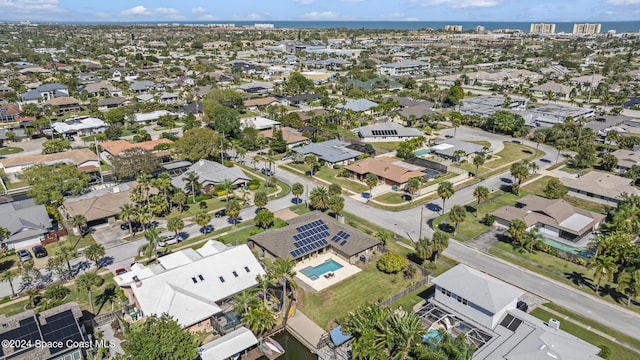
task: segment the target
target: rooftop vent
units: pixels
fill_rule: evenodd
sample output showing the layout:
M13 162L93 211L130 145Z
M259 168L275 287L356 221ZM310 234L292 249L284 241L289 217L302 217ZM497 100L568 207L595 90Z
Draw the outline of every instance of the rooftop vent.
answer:
M560 328L560 321L556 319L552 318L551 317L548 323L548 326L557 330L561 329Z

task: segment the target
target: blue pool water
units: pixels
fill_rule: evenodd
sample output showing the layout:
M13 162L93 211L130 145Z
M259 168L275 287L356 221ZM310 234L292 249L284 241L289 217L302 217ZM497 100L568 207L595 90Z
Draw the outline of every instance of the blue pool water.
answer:
M433 178L438 177L441 173L439 171L431 169L426 169L422 171L428 175Z
M583 248L575 247L544 237L543 236L542 241L550 246L573 254L585 258L589 256L587 249Z
M311 280L315 280L326 273L335 271L343 267L342 265L332 259L329 259L319 265L314 267L310 266L300 270L301 273Z
M438 330L431 330L424 335L423 334L422 341L425 343L429 343L434 345L438 343L441 339L442 336Z
M421 149L414 152L415 156L420 156L430 154L431 150L429 149Z

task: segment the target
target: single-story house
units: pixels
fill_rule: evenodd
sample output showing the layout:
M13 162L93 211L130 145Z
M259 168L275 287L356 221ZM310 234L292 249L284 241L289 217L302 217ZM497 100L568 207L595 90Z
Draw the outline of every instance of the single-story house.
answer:
M103 132L107 128L107 124L103 120L87 116L80 116L53 123L52 126L53 130L61 134L76 134L82 136Z
M140 148L144 150L150 151L154 151L155 147L161 144L172 144L173 142L168 139L163 138L161 139L153 140L136 143L131 143L125 140L117 140L104 142L100 143L100 147L101 147L103 151L107 152L108 156L112 157L120 155L124 151L133 148Z
M113 97L111 98L99 99L97 103L98 109L100 111L105 112L118 107L123 106L127 103L129 102L128 99L120 97Z
M497 210L492 213L496 220L495 224L499 227L508 228L511 221L517 219L522 220L526 225L527 229L531 229L535 228L540 234L573 241L577 241L597 230L600 226L606 216L574 207L564 200L560 199L548 199L534 195L527 195L517 201L516 206L505 206Z
M158 263L147 266L137 263L132 266L129 272L114 277L114 281L123 291L136 317L143 318L153 314L158 315L166 313L172 316L180 326L192 332L222 330L224 326L214 326L214 322L225 321L227 313L232 311L233 296L257 285L256 277L266 273L247 245L242 245L230 247L214 240L210 240L197 250L185 249L159 258Z
M144 80L142 81L136 81L132 83L129 87L129 91L139 94L147 93L149 91L156 88L158 86L152 81Z
M0 315L0 322L2 326L0 330L0 338L2 345L0 352L1 359L52 359L77 360L86 358L89 340L89 336L86 332L83 321L83 314L77 303L70 302L36 313L32 310L27 310L12 316ZM25 343L32 345L20 346ZM41 344L51 344L46 346Z
M65 219L69 219L76 215L83 215L87 220L87 225L92 226L105 223L115 224L121 212L121 207L125 204L133 204L130 198L130 194L132 190L137 184L137 182L131 182L118 184L111 187L96 190L74 197L67 197L59 210Z
M573 88L570 86L553 82L549 82L533 87L529 90L535 94L542 96L546 96L548 92L549 93L553 94L554 97L562 99L568 99L571 92Z
M319 94L297 94L299 95L295 95L286 97L290 105L298 106L302 105L306 105L314 101L320 100L323 97Z
M392 122L387 122L383 123L379 123L360 127L354 130L364 142L396 142L424 136L424 133L418 129L405 127L398 123Z
M240 119L240 128L243 129L247 128L252 127L258 130L262 130L271 129L275 126L280 125L280 122L269 119L262 117L258 116L256 117L248 117Z
M155 122L161 117L166 115L170 115L175 116L176 114L172 112L165 110L157 110L152 112L142 113L135 113L134 115L133 122L137 124L147 124Z
M255 109L260 107L264 107L275 104L279 104L279 100L276 97L270 96L266 97L260 98L255 98L244 100L243 103L244 107L248 109Z
M376 248L381 244L380 240L359 231L347 225L342 224L333 218L318 211L314 211L297 217L288 221L289 225L285 227L251 236L248 242L249 247L253 250L257 250L260 256L272 259L281 259L290 258L295 261L303 260L317 254L329 251L333 251L353 264L360 260L361 256L370 257Z
M216 185L221 184L226 180L230 180L234 186L242 186L251 180L243 171L240 167L237 166L227 167L217 162L202 159L191 165L181 176L174 177L171 182L174 187L178 189L184 189L188 187L188 185L185 179L186 174L193 172L198 176L198 180L205 192L210 192Z
M159 103L168 104L175 103L179 101L179 95L175 93L168 93L164 92L166 93L161 94L158 101Z
M141 94L136 96L136 101L139 103L149 103L154 102L155 98L154 97L152 94L148 94L144 93L146 94Z
M99 161L95 153L87 148L75 149L62 152L50 154L37 154L12 157L8 157L0 160L0 166L11 180L18 177L26 167L40 163L50 165L61 163L73 164L82 169L94 169L99 167Z
M46 101L56 97L68 97L69 95L68 87L65 85L53 83L51 84L46 84L38 86L34 89L30 90L25 93L20 94L20 98L23 103L32 103L37 104L41 101Z
M392 76L421 75L425 75L423 74L430 69L430 63L425 62L421 61L402 61L398 62L390 63L379 65L377 67L377 73L380 74Z
M460 157L460 159L476 154L483 154L483 147L480 145L464 141L453 139L446 139L444 140L437 141L435 146L431 147L431 151L441 157L447 159L455 160L458 156L456 155L456 151L460 150L464 152Z
M336 105L336 108L343 111L350 110L354 112L368 112L380 105L370 100L364 99L358 99L356 100L350 100L344 104L340 104Z
M105 96L119 97L122 96L122 90L114 86L108 81L104 80L101 81L87 84L87 85L78 89L79 92L87 91L87 94L92 97Z
M618 201L624 194L635 195L640 195L640 191L632 185L632 179L619 176L613 174L594 171L591 171L577 178L568 178L562 177L558 179L568 188L568 194L580 198L595 202L613 206L617 205Z
M369 157L358 161L345 167L353 176L360 180L365 179L368 174L376 174L380 180L389 185L404 185L410 178L426 176L423 172L426 168L407 163L395 158L383 156L377 158L373 157Z
M312 154L317 156L320 160L325 162L329 166L337 164L341 164L345 165L357 159L363 153L348 148L348 144L336 139L335 139L317 143L312 143L308 145L293 148L292 150L303 155Z
M500 280L465 265L460 264L431 280L435 285L434 295L417 313L429 330L443 329L443 331L475 335L468 337L476 347L473 356L473 360L508 359L602 359L597 355L601 349L561 330L559 321L550 318L547 323L517 308L518 300L525 292Z
M274 86L272 83L264 82L250 82L252 83L243 84L236 87L236 88L245 92L246 93L263 93L272 91L272 90Z
M640 152L636 151L623 149L620 149L613 152L612 155L616 157L618 161L617 170L619 173L623 173L631 169L632 166L636 165L640 165Z
M0 123L10 123L17 122L17 119L22 112L22 110L19 105L10 103L0 99Z
M307 144L311 141L307 137L303 136L299 130L293 128L287 127L280 127L279 129L282 133L284 141L286 142L289 148L292 148L303 144ZM270 139L273 138L274 129L272 128L270 129L259 131L259 135L263 136Z
M0 226L8 230L9 235L1 242L9 248L27 248L35 245L39 245L45 234L52 230L52 224L44 205L36 205L33 199L29 199L0 204Z

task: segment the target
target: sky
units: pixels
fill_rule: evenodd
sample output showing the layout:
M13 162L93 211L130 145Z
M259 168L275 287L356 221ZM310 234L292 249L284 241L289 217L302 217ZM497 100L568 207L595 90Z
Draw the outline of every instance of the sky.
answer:
M568 22L575 21L627 21L640 19L640 0L396 0L208 0L26 0L0 0L0 21L93 22L129 21L134 22L155 21L253 21L257 23L281 20L315 21L322 20L332 21L339 20L440 21L526 21Z

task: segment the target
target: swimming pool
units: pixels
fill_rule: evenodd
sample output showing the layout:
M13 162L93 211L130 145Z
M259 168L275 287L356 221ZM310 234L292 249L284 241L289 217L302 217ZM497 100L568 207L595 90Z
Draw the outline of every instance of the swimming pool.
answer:
M414 152L414 154L415 156L419 156L426 155L431 153L431 150L429 149L421 149Z
M300 272L308 278L313 281L317 280L318 278L326 273L335 271L343 267L341 264L332 259L329 259L324 262L314 267L310 266L300 270Z
M583 248L574 247L569 245L549 238L543 237L542 241L548 245L554 248L562 250L584 258L587 258L589 255L587 249Z
M422 172L428 175L432 178L438 177L441 173L439 171L431 169L426 169Z
M431 330L422 336L422 341L423 343L427 343L434 346L441 340L442 336L438 330Z

